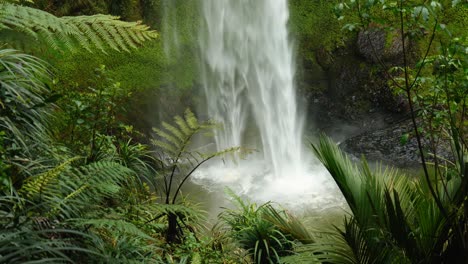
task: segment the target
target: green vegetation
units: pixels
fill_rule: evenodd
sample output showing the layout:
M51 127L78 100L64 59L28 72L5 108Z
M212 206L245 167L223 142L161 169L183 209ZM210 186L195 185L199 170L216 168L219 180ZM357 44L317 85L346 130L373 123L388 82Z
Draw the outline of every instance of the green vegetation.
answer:
M329 1L325 0L293 0L289 1L290 13L290 26L291 32L299 42L300 58L304 58L308 60L315 61L315 52L320 49L323 49L327 51L332 51L337 48L345 45L345 41L348 37L346 33L341 30L343 24L334 17L334 7L341 1L333 0Z
M412 138L417 140L423 176L412 176L391 168L371 170L364 159L357 165L326 136L311 147L336 182L350 209L341 226L317 226L306 224L280 206L270 202L260 205L244 200L227 190L236 207L223 210L214 226L208 230L204 212L185 197L181 190L196 170L211 159L250 152L238 145L218 152L192 147L193 141L219 127L215 123L198 119L190 110L180 111L196 103L193 92L198 82L196 59L198 15L195 1L132 0L0 1L0 263L341 263L464 263L468 258L468 196L468 137L467 104L468 98L467 5L461 1L384 1L362 0L320 1L290 0L291 30L299 42L298 57L315 64L317 53L332 53L338 49L347 49L354 32L385 31L385 50L399 44L402 56L398 62L376 61L393 91L405 97L414 131L401 137L403 145ZM154 98L163 120L176 116L149 132L142 119L141 108ZM447 146L452 156L446 159L439 155L440 146ZM176 31L166 44L157 37ZM180 53L169 52L176 46L180 47Z

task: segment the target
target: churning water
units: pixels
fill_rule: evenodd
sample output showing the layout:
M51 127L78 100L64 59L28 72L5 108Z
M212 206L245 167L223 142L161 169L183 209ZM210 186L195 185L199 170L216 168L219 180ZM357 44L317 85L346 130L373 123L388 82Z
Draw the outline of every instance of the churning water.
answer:
M303 134L303 124L304 116L299 112L294 83L294 59L292 46L289 40L287 26L289 14L287 0L202 0L201 7L203 21L200 28L199 37L203 84L205 90L208 116L221 123L225 129L216 131L215 137L217 150L235 146L253 147L259 151L243 160L213 164L200 170L194 175L195 181L210 187L226 186L257 201L266 201L271 200L292 205L305 202L319 207L336 202L334 185L322 166L311 157L310 150L304 151Z

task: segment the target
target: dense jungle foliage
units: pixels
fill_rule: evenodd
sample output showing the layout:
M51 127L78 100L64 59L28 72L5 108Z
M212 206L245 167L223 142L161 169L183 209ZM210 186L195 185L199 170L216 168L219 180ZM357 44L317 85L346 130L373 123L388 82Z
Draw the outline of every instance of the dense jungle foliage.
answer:
M218 152L200 152L191 148L191 141L198 136L208 136L218 125L196 114L195 107L200 100L196 35L199 25L198 0L0 0L0 263L361 263L468 263L468 105L468 4L461 0L428 1L424 0L290 0L290 32L296 46L298 87L300 93L324 96L333 94L328 86L309 80L332 75L342 54L357 56L364 68L370 65L383 86L392 91L391 96L401 98L414 130L401 136L402 145L411 138L416 139L421 168L417 173L391 168L371 168L364 158L356 163L324 134L310 147L332 176L349 207L338 225L314 226L272 202L258 205L225 190L235 206L220 213L216 223L208 223L206 213L196 204L185 197L180 190L196 169L209 160L232 155L249 154L248 146L237 146ZM448 158L439 156L440 145L447 147L452 155Z

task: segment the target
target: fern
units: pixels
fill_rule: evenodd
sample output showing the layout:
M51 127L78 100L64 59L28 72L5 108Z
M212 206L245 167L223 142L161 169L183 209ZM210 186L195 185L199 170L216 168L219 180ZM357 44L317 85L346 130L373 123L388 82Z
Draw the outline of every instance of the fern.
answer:
M72 158L50 170L39 175L35 177L30 177L26 179L22 187L19 191L19 193L23 194L26 198L30 199L38 195L41 196L44 191L47 191L48 187L54 185L58 184L57 180L62 172L63 172L68 168L70 163L78 159L76 158Z
M210 159L221 156L238 152L243 149L237 146L225 149L217 152L205 153L190 149L193 138L199 134L206 133L218 127L216 123L209 121L199 122L195 115L188 109L184 112L184 117L178 116L174 117L174 121L175 125L171 125L167 123L162 124L163 129L153 129L159 139L152 139L153 145L160 148L166 158L165 165L169 170L164 178L164 191L166 195L166 204L170 203L169 197L171 196L174 180L176 173L185 175L176 186L171 204L175 203L180 190L183 185L193 172Z
M59 187L62 191L61 196L54 200L54 208L60 211L62 216L69 217L71 211L73 215L77 215L91 209L91 205L97 206L102 203L105 198L117 198L123 185L127 185L131 179L135 179L133 171L115 162L99 161L70 171L66 177L63 177Z
M143 238L150 240L154 240L155 239L145 233L132 223L121 219L77 219L73 220L79 225L84 226L90 226L97 229L103 229L108 231L114 234L126 234Z
M47 211L47 217L69 218L75 216L83 215L87 211L100 205L106 198L118 198L122 187L128 185L136 178L133 171L117 163L102 161L75 168L71 170L69 164L78 158L72 158L52 169L36 176L28 178L19 191L20 194L29 199L35 200L40 207Z
M151 140L153 144L160 149L164 158L161 162L163 166L164 191L166 208L160 215L147 222L153 221L163 216L167 216L168 226L166 236L167 241L171 243L179 241L182 233L181 221L183 225L185 215L178 211L174 211L175 206L182 187L192 174L202 165L210 159L239 151L241 147L234 147L216 152L208 153L203 153L196 150L191 150L190 147L194 138L198 135L208 132L217 127L217 125L211 121L199 122L195 115L187 108L183 117L179 116L174 117L174 124L162 123L162 128L153 130L159 138Z
M197 210L196 208L191 208L193 207L182 204L157 204L154 209L160 212L160 215L175 214L181 216L182 218L186 218L201 219L203 215L201 210Z
M153 129L156 134L160 139L153 139L152 143L156 146L160 147L164 153L170 154L173 156L175 163L179 162L179 159L183 154L188 153L187 150L188 146L192 143L191 140L196 134L206 130L212 129L216 127L216 124L211 121L207 121L200 123L198 121L194 114L188 109L184 112L184 118L177 116L174 119L174 123L176 123L177 127L163 122L163 129Z
M119 51L129 51L130 48L135 48L140 45L145 41L157 38L158 34L145 25L140 22L128 22L120 21L119 17L107 15L79 16L67 17L57 17L44 11L37 9L10 3L0 3L0 31L5 30L10 30L28 35L39 41L44 41L46 44L54 49L65 49L71 51L76 50L77 47L82 47L90 51L97 49L104 52L109 48Z

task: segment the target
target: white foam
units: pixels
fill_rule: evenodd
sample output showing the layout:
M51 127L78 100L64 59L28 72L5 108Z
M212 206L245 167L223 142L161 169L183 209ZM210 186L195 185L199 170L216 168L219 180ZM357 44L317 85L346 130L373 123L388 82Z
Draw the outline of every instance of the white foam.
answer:
M195 172L192 178L192 182L201 185L210 191L218 191L223 188L227 187L233 190L236 194L258 203L264 203L269 201L278 203L287 208L292 210L304 208L315 210L323 210L333 207L341 206L343 202L342 197L337 187L324 167L313 162L309 163L306 167L308 170L298 174L283 175L285 177L276 177L272 175L270 170L266 164L260 160L250 159L242 160L237 164L217 162L213 163L201 168Z

